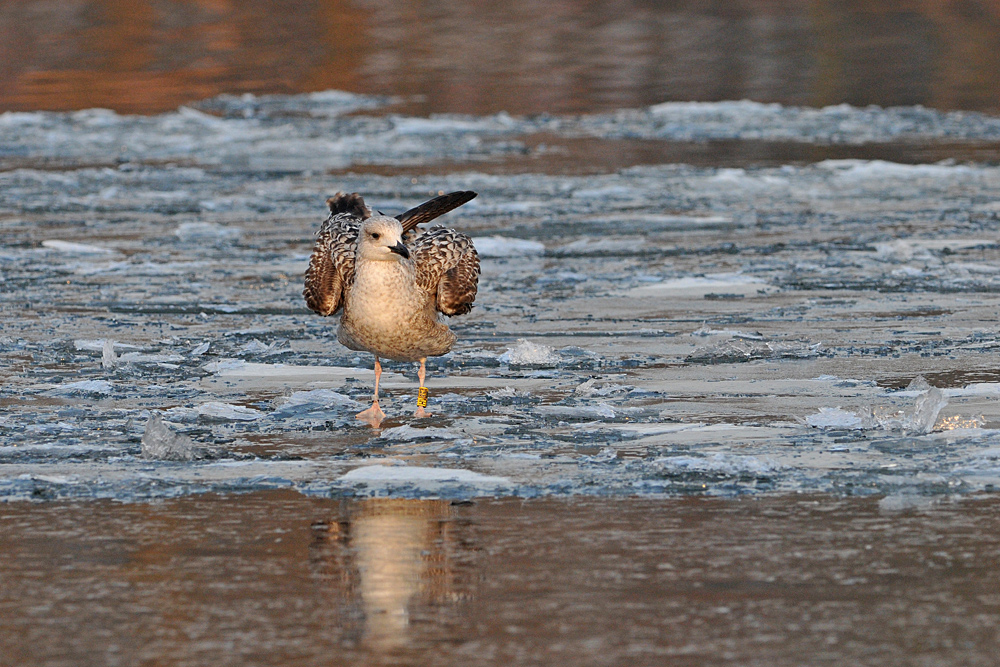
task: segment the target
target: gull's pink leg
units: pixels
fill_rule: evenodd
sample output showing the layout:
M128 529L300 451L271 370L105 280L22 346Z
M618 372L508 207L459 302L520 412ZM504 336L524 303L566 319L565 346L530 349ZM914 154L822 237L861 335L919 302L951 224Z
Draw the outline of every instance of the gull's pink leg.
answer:
M378 358L376 355L374 368L375 376L375 382L373 403L371 407L357 414L356 419L363 421L367 423L374 428L378 428L385 416L379 405L378 399L379 393L379 382L382 369Z
M427 390L425 386L426 368L425 369L426 358L421 358L418 374L420 385L418 392L417 410L414 414L414 418L420 418L432 416L431 413L426 412L424 408L427 406Z

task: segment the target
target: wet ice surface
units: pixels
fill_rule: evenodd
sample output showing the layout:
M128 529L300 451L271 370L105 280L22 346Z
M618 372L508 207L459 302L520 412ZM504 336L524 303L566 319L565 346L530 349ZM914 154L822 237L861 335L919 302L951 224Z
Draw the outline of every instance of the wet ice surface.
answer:
M993 489L1000 481L1000 375L996 371L1000 167L949 163L912 165L850 159L776 168L718 169L673 165L634 167L603 176L489 175L473 169L430 176L326 175L352 166L487 161L524 150L519 136L542 131L558 136L773 139L811 143L881 141L997 141L1000 121L985 116L914 109L799 109L744 103L669 106L586 117L406 117L350 114L381 100L334 93L290 98L224 98L148 119L103 112L0 114L0 246L3 329L0 333L0 494L8 498L106 497L134 499L200 492L290 487L307 494L429 496L585 494L772 494L799 492L936 496ZM429 361L430 418L415 421L416 368L388 362L383 382L386 428L373 432L352 417L371 398L372 359L335 343L336 319L313 316L301 302L301 278L327 196L338 190L362 192L373 208L397 213L443 190L475 189L481 196L448 216L447 222L481 240L484 271L476 310L451 322L460 342L450 355Z

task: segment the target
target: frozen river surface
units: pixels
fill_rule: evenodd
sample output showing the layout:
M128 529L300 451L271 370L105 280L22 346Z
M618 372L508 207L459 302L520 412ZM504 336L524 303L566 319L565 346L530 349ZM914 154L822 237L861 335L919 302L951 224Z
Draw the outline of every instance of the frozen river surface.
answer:
M752 103L671 104L586 117L407 117L379 111L388 100L332 92L292 97L222 97L160 116L134 118L105 111L0 114L0 243L3 326L0 342L0 494L8 498L96 497L137 499L195 492L289 488L316 495L478 496L826 493L881 496L903 505L929 497L985 491L1000 483L998 332L1000 168L979 163L900 164L875 160L833 159L771 167L722 168L639 164L608 173L510 174L496 166L512 159L524 166L585 140L612 152L619 142L762 141L828 151L839 145L993 145L1000 136L1000 120L978 114L843 106L810 110ZM431 418L414 421L415 368L391 363L384 384L388 422L377 432L352 419L371 394L371 359L335 342L336 318L317 318L301 302L301 278L327 196L338 190L362 192L373 207L394 214L441 191L475 189L481 196L445 219L473 236L483 258L481 289L474 313L451 322L460 340L452 354L430 361Z

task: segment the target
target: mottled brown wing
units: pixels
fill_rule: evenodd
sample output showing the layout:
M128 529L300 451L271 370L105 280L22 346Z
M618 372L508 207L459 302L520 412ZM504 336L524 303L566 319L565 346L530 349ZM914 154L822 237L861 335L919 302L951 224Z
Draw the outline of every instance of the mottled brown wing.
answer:
M332 213L318 231L312 255L305 276L303 295L309 308L319 314L326 316L336 313L343 305L344 295L352 283L354 277L356 242L361 222L370 216L370 212L360 195L339 193L326 201Z
M436 296L436 309L448 316L465 314L471 311L477 292L480 270L479 257L470 238L466 235L443 227L434 227L417 237L410 247L411 256L416 265L418 286Z
M404 233L413 229L418 225L428 222L474 199L478 194L473 191L458 191L436 197L397 216L396 219L402 224Z

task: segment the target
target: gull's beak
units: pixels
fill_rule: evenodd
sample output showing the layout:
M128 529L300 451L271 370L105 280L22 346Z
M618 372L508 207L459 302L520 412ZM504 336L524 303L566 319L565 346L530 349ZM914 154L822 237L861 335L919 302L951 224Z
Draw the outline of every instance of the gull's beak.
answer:
M398 254L404 258L409 259L410 255L408 250L402 242L398 242L396 245L388 247L390 251Z

